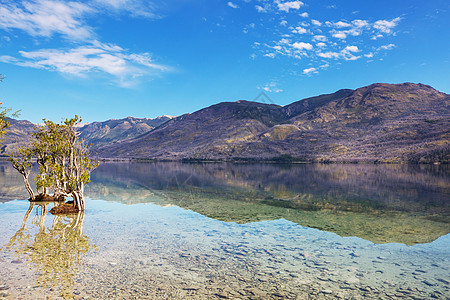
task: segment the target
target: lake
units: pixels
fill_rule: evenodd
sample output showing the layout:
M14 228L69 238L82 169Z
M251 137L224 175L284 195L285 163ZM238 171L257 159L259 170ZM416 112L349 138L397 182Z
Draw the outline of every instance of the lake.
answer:
M28 203L22 177L4 161L0 166L0 298L25 299L67 298L84 299L350 299L370 298L377 299L450 299L450 167L445 165L416 165L300 164L296 165L205 163L192 164L171 162L149 163L103 163L92 174L92 181L87 187L86 211L75 215L54 216L47 212L53 203L36 205Z

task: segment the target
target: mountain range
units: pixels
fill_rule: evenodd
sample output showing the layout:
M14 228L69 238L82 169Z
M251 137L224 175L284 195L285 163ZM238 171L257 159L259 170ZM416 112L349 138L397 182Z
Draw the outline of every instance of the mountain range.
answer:
M94 122L80 125L77 129L80 134L80 138L90 145L91 149L96 149L105 145L109 145L131 138L135 137L148 132L174 117L164 115L156 118L139 118L129 117L122 119L113 119L102 122ZM26 145L29 141L29 134L32 133L37 125L25 120L20 120L8 119L10 126L7 130L6 134L3 138L1 152L4 155L16 150L21 146Z
M93 152L100 157L208 160L253 160L290 161L405 162L448 162L450 157L450 95L438 91L427 85L410 83L396 84L379 83L354 90L346 89L333 93L301 100L286 106L245 101L219 103L192 113L176 117L145 134L113 145L107 145Z
M222 102L192 113L173 118L165 116L154 119L143 119L129 118L88 124L79 129L83 139L92 144L92 154L101 158L183 160L272 161L361 162L450 162L450 95L438 91L427 85L410 83L396 84L377 83L356 90L344 89L331 94L322 95L297 101L285 106L240 100L236 102ZM21 134L32 129L32 124L26 121L13 121L10 130L4 139L2 151L7 151L20 144Z

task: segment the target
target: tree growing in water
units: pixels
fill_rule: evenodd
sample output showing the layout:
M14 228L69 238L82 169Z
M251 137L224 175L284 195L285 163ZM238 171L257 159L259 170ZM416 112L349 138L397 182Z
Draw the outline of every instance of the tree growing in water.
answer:
M1 138L5 133L5 130L9 127L9 123L6 118L11 110L7 108L2 107L2 102L0 102L0 142L2 141ZM5 77L0 74L0 82L3 81L3 80Z
M90 183L90 173L98 166L98 162L92 162L88 156L88 148L79 138L79 133L75 130L74 126L82 121L79 117L75 116L74 118L66 120L59 125L51 121L44 120L44 125L39 127L32 135L35 139L30 147L21 147L17 153L11 153L10 159L15 169L23 176L26 188L30 195L30 200L64 200L64 197L72 197L73 201L73 206L76 211L84 211L85 206L84 193L85 184ZM39 168L39 174L34 178L39 192L36 196L29 183L29 177L33 164L35 160ZM53 195L49 195L50 191L53 191Z

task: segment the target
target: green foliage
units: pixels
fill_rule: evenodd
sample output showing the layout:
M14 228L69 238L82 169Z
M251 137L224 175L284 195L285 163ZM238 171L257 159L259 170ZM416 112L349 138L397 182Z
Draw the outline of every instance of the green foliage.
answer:
M1 137L6 133L6 129L8 128L10 124L6 119L9 116L15 117L18 116L19 111L11 113L11 109L2 107L2 102L0 102L0 142L2 141ZM0 83L5 77L0 74L0 75Z
M12 153L9 159L12 163L13 167L21 173L24 172L28 172L32 169L33 165L33 153L32 149L23 147L20 147L17 153L13 152Z
M75 117L64 121L59 124L44 119L44 125L37 127L35 132L32 134L34 141L30 147L21 149L19 156L23 158L34 157L39 167L39 173L34 179L39 190L45 195L50 190L54 190L54 197L64 196L73 197L75 206L82 210L84 206L83 194L84 192L84 185L90 182L90 172L98 166L98 162L92 162L88 157L88 149L79 138L79 134L75 131L74 126L82 121L76 114ZM18 160L14 157L10 157L14 165Z
M0 101L0 137L5 134L5 130L9 125L9 121L8 123L5 119L8 114L10 110L6 109L1 106L2 104ZM5 78L0 73L0 82ZM0 141L1 143L1 138Z

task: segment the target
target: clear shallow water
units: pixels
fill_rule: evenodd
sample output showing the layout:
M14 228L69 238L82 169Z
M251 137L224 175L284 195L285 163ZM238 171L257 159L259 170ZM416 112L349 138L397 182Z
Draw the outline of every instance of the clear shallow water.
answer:
M24 297L30 299L51 297L100 298L237 298L248 299L361 297L382 298L449 298L450 257L448 168L431 166L302 165L293 167L272 165L184 164L105 164L95 171L88 192L87 211L83 214L61 218L42 213L42 208L34 207L27 219L28 201L8 201L0 206L0 295L12 298ZM13 198L22 183L6 165L0 171L1 194Z

